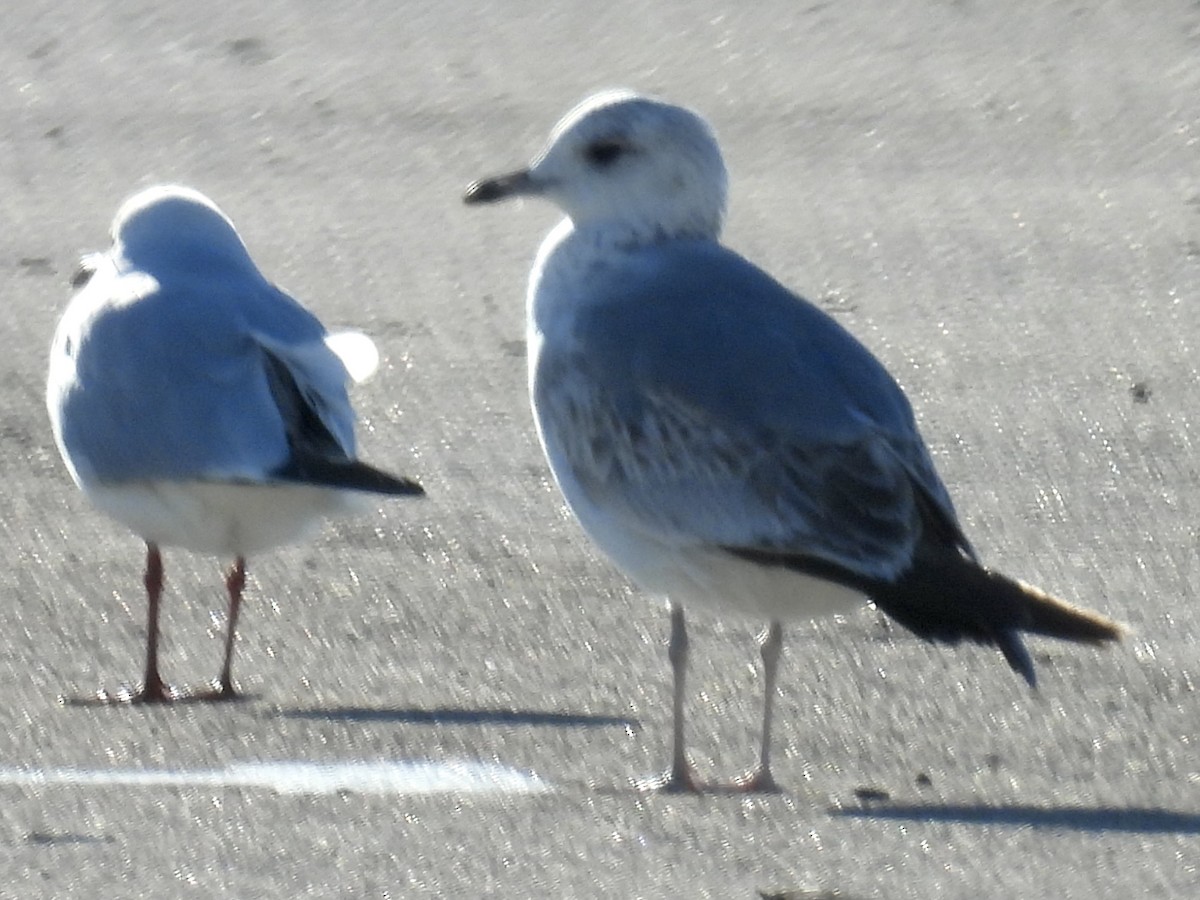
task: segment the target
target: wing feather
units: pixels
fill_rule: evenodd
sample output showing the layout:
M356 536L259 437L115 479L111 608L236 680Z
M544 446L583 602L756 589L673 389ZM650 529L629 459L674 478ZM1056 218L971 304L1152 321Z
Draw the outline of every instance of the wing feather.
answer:
M589 304L577 317L569 340L543 346L534 365L534 400L544 440L593 503L681 542L809 556L872 578L894 578L909 566L923 530L922 509L930 508L943 531L969 554L945 487L938 478L902 391L878 361L840 325L731 252L711 246L690 250L685 260L665 260L622 283L621 297Z

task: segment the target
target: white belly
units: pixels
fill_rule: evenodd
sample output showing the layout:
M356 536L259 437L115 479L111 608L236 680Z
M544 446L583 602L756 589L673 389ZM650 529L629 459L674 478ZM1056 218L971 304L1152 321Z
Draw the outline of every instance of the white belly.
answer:
M364 495L309 485L261 485L208 482L174 482L160 481L88 486L83 489L93 504L102 512L119 521L148 542L225 556L245 556L310 537L319 530L325 516L358 512L368 504Z

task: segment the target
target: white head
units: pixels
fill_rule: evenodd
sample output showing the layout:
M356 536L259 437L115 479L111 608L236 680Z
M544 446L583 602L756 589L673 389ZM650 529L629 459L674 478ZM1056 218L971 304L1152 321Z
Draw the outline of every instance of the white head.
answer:
M124 202L117 212L112 225L113 253L139 268L151 273L165 265L215 265L254 269L246 247L229 218L207 197L192 189L174 185L163 185L145 189Z
M596 225L614 230L621 239L641 243L678 237L717 238L723 223L728 176L713 131L700 116L684 108L626 91L609 91L592 96L569 112L554 128L547 146L528 169L471 184L464 198L467 203L489 202L511 196L530 195L545 196L561 208L577 228Z

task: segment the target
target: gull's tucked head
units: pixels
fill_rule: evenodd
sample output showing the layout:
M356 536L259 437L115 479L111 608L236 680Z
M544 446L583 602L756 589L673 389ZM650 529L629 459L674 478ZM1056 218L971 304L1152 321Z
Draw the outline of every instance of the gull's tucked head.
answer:
M592 226L608 227L638 243L673 237L718 237L726 204L727 174L715 136L706 121L690 110L626 91L609 91L590 97L566 115L554 128L548 144L528 169L471 184L464 198L467 203L489 202L512 196L544 196L560 207L578 228Z
M113 252L136 267L151 272L159 268L185 262L192 264L215 264L240 268L253 267L247 250L231 221L209 198L192 189L174 185L163 185L145 189L125 201L118 211L112 225Z

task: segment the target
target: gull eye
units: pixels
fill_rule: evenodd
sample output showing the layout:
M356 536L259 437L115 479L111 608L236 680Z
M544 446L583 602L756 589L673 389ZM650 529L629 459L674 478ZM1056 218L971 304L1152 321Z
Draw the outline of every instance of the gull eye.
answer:
M607 140L593 142L585 148L585 156L590 163L603 167L610 165L627 150L627 146L617 141Z

